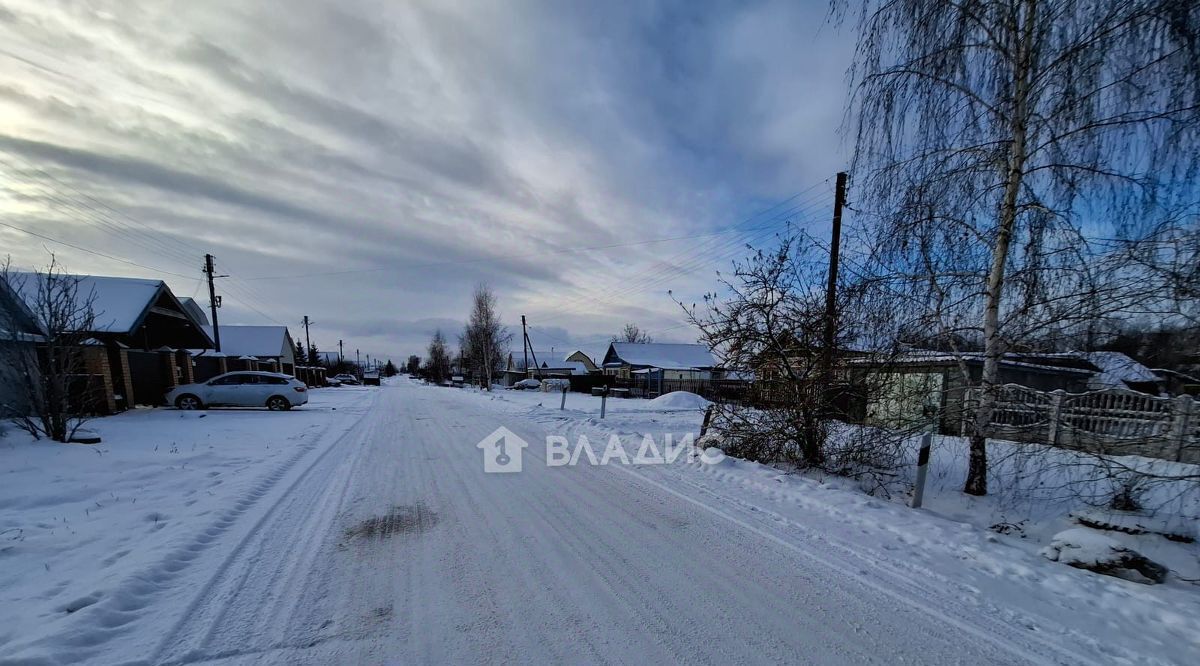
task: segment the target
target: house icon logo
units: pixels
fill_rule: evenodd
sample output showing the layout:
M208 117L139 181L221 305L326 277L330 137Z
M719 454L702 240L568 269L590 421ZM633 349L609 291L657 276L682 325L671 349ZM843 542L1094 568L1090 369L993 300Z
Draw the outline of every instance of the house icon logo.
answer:
M522 471L522 451L529 444L507 428L500 426L477 444L477 448L483 450L484 456L484 473L510 473Z

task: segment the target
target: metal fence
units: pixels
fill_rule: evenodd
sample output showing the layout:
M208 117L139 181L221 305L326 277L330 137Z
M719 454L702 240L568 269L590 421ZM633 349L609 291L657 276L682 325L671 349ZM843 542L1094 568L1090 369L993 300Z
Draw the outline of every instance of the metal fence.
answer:
M1082 393L1044 392L1017 385L1002 386L989 428L993 437L1018 441L1046 443L1067 448L1117 455L1137 455L1200 464L1200 412L1192 396L1159 397L1127 390L1105 390ZM968 390L963 432L971 432L974 428L972 417L978 401L978 387Z

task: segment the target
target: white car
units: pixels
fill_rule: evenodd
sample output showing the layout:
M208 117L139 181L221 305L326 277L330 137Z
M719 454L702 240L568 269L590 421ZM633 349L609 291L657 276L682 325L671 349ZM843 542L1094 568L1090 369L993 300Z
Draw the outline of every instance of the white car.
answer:
M266 407L273 411L284 411L308 402L308 393L306 384L289 375L267 372L240 371L223 374L204 382L178 386L166 394L167 402L182 410L202 409L211 406Z
M332 379L337 380L340 384L347 385L359 385L360 383L357 377L353 375L342 373L334 376Z

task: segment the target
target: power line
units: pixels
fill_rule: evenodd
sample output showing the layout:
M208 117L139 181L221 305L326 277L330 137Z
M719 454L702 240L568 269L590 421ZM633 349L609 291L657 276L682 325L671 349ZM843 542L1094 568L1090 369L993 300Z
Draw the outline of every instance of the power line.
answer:
M811 208L813 204L801 204L785 210L772 217L765 225L743 229L751 234L746 237L717 242L710 239L695 247L690 247L644 268L632 275L623 277L595 287L557 307L559 311L566 310L565 314L547 319L554 320L572 313L577 313L580 307L591 306L598 302L606 302L642 291L670 276L673 271L679 274L689 274L709 263L714 256L722 259L748 242L754 241L774 232L776 221L798 214L801 209ZM633 283L630 287L618 288L622 283ZM594 294L607 294L603 299ZM753 216L746 221L754 221ZM778 207L774 206L769 211Z
M777 232L773 223L799 213L798 209L789 209L774 217L769 225L751 228L749 236L719 243L707 248L690 248L643 270L632 276L621 278L591 290L556 308L559 313L539 321L555 321L574 314L584 314L579 308L592 307L599 303L610 303L618 299L645 291L674 277L691 274L711 265L713 261L727 258L745 245L764 239ZM802 207L807 215L809 210L824 209L825 201L819 201ZM629 287L617 288L621 283L632 283ZM603 294L603 297L593 297L595 293Z
M120 257L65 241L25 229L6 222L0 221L0 225L16 230L41 239L112 260L148 270L191 280L194 276L181 274L163 269L142 264Z
M664 238L650 239L573 248L564 248L531 254L511 254L459 260L449 260L419 264L410 264L400 267L382 267L363 269L356 269L251 277L243 279L251 281L289 279L392 271L489 262L512 259L538 258L550 255L580 253L682 240L687 240L724 235L738 230L740 226L792 201L826 183L829 178L793 195L763 211L758 212L745 220L729 227L716 231Z
M194 260L194 253L192 249L172 239L172 244L160 239L156 235L165 235L149 226L79 190L45 170L15 155L10 151L5 151L9 156L20 162L25 171L31 171L41 175L43 180L29 179L43 188L43 196L96 224L151 252L169 254L182 261L190 263ZM75 194L74 198L59 190L51 189L43 179L54 181L61 188L69 190ZM114 214L136 224L141 230L135 230L130 226L113 218ZM0 159L0 163L15 171L19 169L6 159ZM78 199L86 199L90 204ZM101 209L109 211L112 215Z

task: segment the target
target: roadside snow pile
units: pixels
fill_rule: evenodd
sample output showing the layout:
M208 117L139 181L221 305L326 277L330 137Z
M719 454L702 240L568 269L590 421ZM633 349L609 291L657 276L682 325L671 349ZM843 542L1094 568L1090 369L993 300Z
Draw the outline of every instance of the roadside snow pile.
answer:
M656 408L671 409L703 409L712 403L698 395L687 391L676 391L661 395L649 401L649 404Z
M1165 582L1167 569L1143 556L1112 538L1086 528L1074 528L1060 532L1054 536L1050 545L1039 552L1048 559L1075 567L1140 583L1155 584Z

